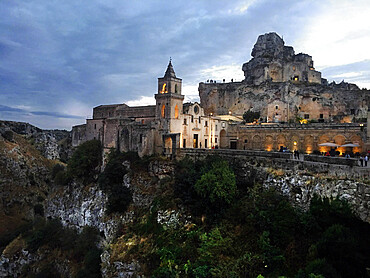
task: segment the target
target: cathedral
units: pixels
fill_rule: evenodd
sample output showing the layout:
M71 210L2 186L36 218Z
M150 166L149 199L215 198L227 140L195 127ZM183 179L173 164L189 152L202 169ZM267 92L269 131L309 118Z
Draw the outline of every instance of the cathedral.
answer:
M277 151L283 147L309 154L328 151L330 147L322 146L325 142L338 145L338 151L342 154L349 151L356 153L370 150L370 131L367 127L370 122L369 104L370 95L368 90L360 89L354 84L344 83L328 83L314 67L312 57L304 53L295 54L293 47L284 45L284 41L275 33L267 33L259 37L252 51L252 59L243 65L245 80L238 82L200 82L199 87L200 103L184 103L182 92L182 80L176 76L171 59L163 77L158 78L158 89L155 95L156 104L151 106L141 106L131 107L125 104L100 105L94 108L92 119L87 119L85 124L72 127L72 143L74 147L88 140L97 139L101 141L105 151L116 149L123 151L136 151L141 156L155 154L171 156L183 148L208 148L247 149L270 151ZM256 123L244 123L243 114L247 111L259 112L260 118ZM354 147L350 149L340 146L351 143Z

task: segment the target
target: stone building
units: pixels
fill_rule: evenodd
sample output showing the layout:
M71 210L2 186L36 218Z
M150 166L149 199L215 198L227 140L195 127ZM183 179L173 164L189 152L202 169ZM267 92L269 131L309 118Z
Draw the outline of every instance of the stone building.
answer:
M369 109L370 95L368 90L360 90L356 85L343 82L339 84L329 84L313 66L312 56L302 53L295 55L293 47L285 46L283 40L275 33L268 33L259 37L252 51L252 59L243 65L245 80L241 82L219 83L199 83L200 103L183 103L182 80L177 78L170 60L164 76L158 79L158 89L155 95L156 105L148 106L131 107L125 104L101 105L93 108L93 119L86 119L86 124L73 127L72 132L73 145L76 146L87 140L96 139L101 141L105 150L116 148L122 151L137 151L139 155L162 154L171 155L181 148L227 148L236 149L279 150L281 146L307 153L328 151L329 147L319 147L320 143L331 142L339 144L352 143L360 146L350 149L338 148L341 153L348 151L362 152L370 149L370 132L367 127L370 123ZM245 124L242 120L243 113L249 110L260 112L261 118L258 124ZM309 124L299 124L296 120L304 121Z
M72 130L72 142L73 146L77 146L83 142L90 140L97 139L101 141L103 146L106 151L116 148L122 151L137 151L141 156L156 153L169 155L175 154L177 149L184 148L212 148L218 145L219 134L221 127L221 121L219 118L210 116L205 114L203 109L199 103L183 103L184 97L182 94L182 80L176 77L171 61L170 61L166 71L164 77L158 79L158 91L155 95L156 105L148 106L131 107L125 104L101 105L93 108L93 119L86 119L86 124L74 126Z

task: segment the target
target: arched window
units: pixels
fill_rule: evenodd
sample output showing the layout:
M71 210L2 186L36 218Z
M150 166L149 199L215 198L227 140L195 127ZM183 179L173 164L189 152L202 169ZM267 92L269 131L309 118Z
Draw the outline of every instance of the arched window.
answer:
M174 115L177 120L179 116L179 110L177 104L175 107L175 115Z
M165 118L165 106L163 103L161 111L161 117L164 118Z

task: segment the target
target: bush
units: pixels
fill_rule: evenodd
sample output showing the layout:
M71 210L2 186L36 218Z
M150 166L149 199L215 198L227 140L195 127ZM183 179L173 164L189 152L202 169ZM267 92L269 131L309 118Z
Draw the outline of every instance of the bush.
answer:
M36 204L34 207L34 211L35 215L45 216L44 215L44 209L42 204Z
M249 123L250 123L254 122L260 118L260 112L254 112L250 110L246 111L243 115L243 118L244 122Z
M66 169L65 168L62 164L57 163L59 164L55 164L52 169L51 174L52 179L55 179L56 175L60 172L62 172Z
M108 161L103 173L99 177L99 185L103 191L107 193L108 197L107 211L105 212L108 214L116 212L124 213L132 200L132 194L130 190L123 185L123 178L127 171L126 167L122 163L127 160L128 157L134 159L134 161L137 161L137 157L132 158L132 155L127 155L127 153L122 153L114 151L108 155Z
M68 173L67 171L61 171L57 173L54 180L55 184L62 186L68 185L72 180L72 179Z
M235 176L233 172L229 167L227 161L220 161L212 164L212 168L207 172L202 175L200 179L196 182L195 187L196 192L201 196L205 198L209 199L212 204L231 204L236 194L237 190L236 185Z
M67 170L68 174L72 177L77 178L81 180L85 183L88 183L94 181L94 177L99 171L98 167L100 166L102 159L102 149L100 141L96 140L91 140L79 145L71 158L68 163Z

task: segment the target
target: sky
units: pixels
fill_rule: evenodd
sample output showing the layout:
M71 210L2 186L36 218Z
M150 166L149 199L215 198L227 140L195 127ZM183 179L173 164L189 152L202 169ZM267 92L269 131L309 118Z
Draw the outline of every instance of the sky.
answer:
M313 57L315 69L322 72L322 76L330 81L355 83L361 88L370 88L370 1L366 0L316 0L248 0L244 1L190 0L185 1L93 0L86 1L66 0L61 1L49 0L0 0L0 120L24 121L45 129L70 129L74 125L84 123L86 118L91 118L93 107L103 104L126 103L131 106L154 104L154 95L157 89L157 78L163 76L170 57L177 76L183 79L183 93L186 101L198 101L198 84L207 80L243 80L242 64L250 60L252 48L260 34L275 32L282 36L286 44L294 47L296 53L307 53Z

